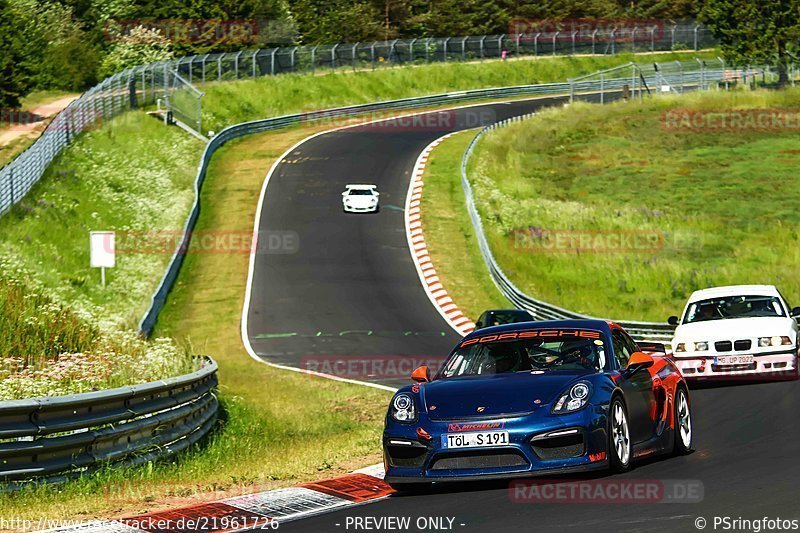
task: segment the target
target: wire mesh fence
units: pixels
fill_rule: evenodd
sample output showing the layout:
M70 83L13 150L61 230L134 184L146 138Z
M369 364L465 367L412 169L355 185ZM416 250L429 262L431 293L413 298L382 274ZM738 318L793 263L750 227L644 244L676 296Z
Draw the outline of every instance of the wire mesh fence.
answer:
M567 32L551 31L493 35L412 39L245 50L233 53L199 55L135 67L109 77L85 93L55 117L35 143L0 170L0 214L5 213L31 189L57 155L80 133L94 127L124 111L155 105L161 99L169 116L202 133L200 102L203 94L194 86L209 82L244 79L293 72L313 72L323 69L375 69L388 66L546 55L593 54L699 49L715 44L709 30L696 24L677 24L670 27L654 26Z

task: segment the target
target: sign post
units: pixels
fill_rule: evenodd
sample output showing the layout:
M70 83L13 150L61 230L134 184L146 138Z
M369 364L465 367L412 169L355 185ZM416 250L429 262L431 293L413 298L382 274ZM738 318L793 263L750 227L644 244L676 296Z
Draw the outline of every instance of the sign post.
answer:
M111 231L92 231L90 234L90 266L93 268L101 268L101 279L102 287L106 287L106 282L105 269L115 267L115 232Z

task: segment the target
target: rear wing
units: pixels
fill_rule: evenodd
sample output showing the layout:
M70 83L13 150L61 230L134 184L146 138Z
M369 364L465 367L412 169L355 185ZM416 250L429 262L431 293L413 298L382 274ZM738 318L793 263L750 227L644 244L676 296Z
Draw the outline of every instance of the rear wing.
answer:
M369 189L376 189L378 185L370 184L348 184L344 187L347 189L360 189L364 190Z
M662 354L666 355L666 348L664 343L639 341L637 343L642 352L651 353Z

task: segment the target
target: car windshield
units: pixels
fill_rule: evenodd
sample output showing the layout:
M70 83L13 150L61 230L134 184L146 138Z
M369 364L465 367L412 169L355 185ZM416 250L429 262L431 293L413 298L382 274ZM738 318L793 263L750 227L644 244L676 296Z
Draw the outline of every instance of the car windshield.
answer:
M597 371L606 367L606 347L601 334L594 331L576 331L572 332L554 331L528 331L474 338L463 342L459 348L454 351L445 363L438 377L443 378L521 372L533 372L537 373L561 370L584 370ZM497 339L507 335L545 335L532 338ZM592 338L580 337L584 334Z
M349 196L350 195L371 195L373 194L372 190L364 189L352 189L348 191Z
M786 316L782 305L779 299L773 296L757 296L730 296L703 300L691 303L686 312L683 324L732 318L755 317L782 317Z

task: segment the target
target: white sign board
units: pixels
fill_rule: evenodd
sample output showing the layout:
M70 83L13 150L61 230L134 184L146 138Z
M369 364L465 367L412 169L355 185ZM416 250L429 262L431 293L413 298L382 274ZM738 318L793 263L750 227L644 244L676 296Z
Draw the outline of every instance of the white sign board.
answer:
M112 231L94 231L90 233L90 266L96 268L111 268L115 267L115 233Z

